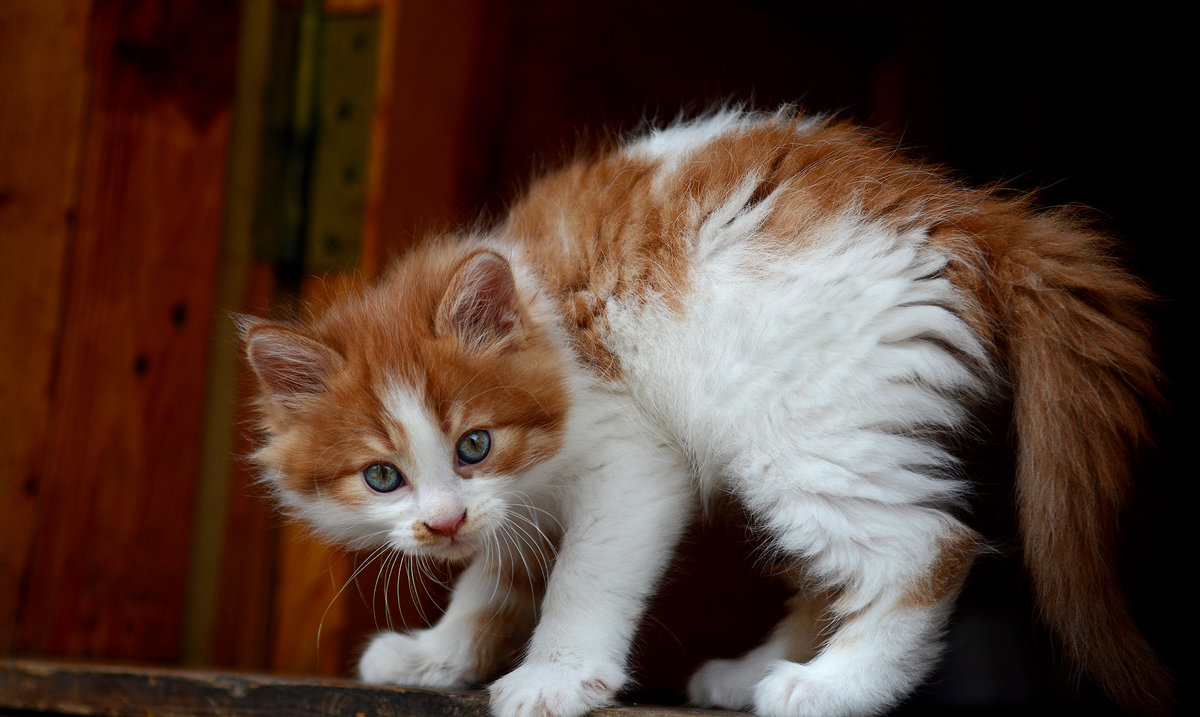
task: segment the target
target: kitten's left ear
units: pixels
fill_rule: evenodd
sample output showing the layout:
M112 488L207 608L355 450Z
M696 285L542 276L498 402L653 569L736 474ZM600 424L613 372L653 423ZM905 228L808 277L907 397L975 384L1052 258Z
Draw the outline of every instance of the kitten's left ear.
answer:
M507 260L491 251L480 251L471 256L459 266L441 299L435 319L435 329L440 335L455 335L466 345L477 351L497 346L521 334L522 317L513 275Z

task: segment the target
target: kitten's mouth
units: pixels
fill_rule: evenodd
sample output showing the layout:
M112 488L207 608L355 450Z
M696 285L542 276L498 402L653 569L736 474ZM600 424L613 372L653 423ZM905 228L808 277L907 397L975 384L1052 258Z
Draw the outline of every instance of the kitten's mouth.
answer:
M435 547L434 551L438 557L451 562L457 562L464 561L474 556L477 549L477 543L469 536L465 537L459 534L447 537L440 545Z

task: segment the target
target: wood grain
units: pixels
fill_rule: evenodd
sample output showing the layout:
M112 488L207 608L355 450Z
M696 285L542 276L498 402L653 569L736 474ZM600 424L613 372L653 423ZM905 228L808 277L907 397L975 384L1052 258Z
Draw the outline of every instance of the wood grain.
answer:
M237 403L232 424L225 428L231 432L231 458L227 464L228 476L225 485L225 508L221 524L211 528L220 534L217 595L210 614L197 629L194 662L233 668L266 670L270 665L270 652L279 543L279 518L265 488L257 483L257 477L247 458L254 448L251 411L247 399L253 388L253 375L243 365L237 376ZM241 310L256 315L267 315L274 285L272 268L262 263L252 263L247 273L246 293ZM237 346L229 346L228 350L237 353Z
M508 3L477 3L466 0L453 0L443 3L404 3L395 15L393 80L386 98L392 104L389 139L380 154L382 182L378 202L380 233L370 246L379 264L429 234L457 229L476 218L486 199L494 192L489 161L494 152L490 149L506 129L497 122L496 108L503 105L506 63L505 48L510 39Z
M0 436L0 654L12 650L23 582L32 560L36 511L43 480L41 466L52 407L50 400L60 325L62 276L75 221L79 189L78 179L88 77L85 64L88 3L71 0L46 0L42 2L0 2L0 128L0 267L5 267L0 286Z
M35 710L45 713L85 715L273 715L375 715L379 717L414 717L428 715L445 715L453 717L487 717L487 698L482 692L429 690L371 686L338 680L144 668L121 666L0 659L0 710ZM608 717L719 717L736 713L686 708L629 705L599 709L592 714Z
M235 3L98 0L90 17L87 60L92 79L84 141L78 222L64 274L63 316L34 532L36 549L27 578L14 646L17 651L51 655L97 655L167 661L177 659L205 373L204 369L219 243L234 35Z

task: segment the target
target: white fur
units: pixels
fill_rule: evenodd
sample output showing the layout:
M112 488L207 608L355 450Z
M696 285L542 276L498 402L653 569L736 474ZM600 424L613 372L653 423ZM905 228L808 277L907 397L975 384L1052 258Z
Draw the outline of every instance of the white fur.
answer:
M748 123L748 118L741 112L727 110L718 112L687 122L673 124L667 127L653 130L627 148L628 153L667 162L663 169L670 171L690 154L703 148L716 136L732 131Z
M745 112L735 108L728 108L705 115L689 121L675 123L666 127L654 129L625 148L625 152L631 157L652 160L660 163L654 179L655 187L661 189L667 185L670 177L689 156L701 150L716 137L736 132L768 117ZM796 128L799 133L822 122L821 115L811 115L797 121ZM788 117L785 111L773 115L777 119Z
M836 610L851 617L832 642L806 666L783 662L780 646L769 644L740 661L706 667L690 685L694 701L734 709L753 706L762 715L833 715L875 713L895 704L928 674L939 651L937 642L950 608L946 602L922 609L898 606L907 587L929 571L940 544L959 525L946 511L962 488L950 477L953 459L927 432L963 429L966 418L961 399L982 388L981 380L950 348L984 366L985 348L952 309L962 304L950 282L935 275L947 260L926 247L920 233L900 235L847 214L807 230L809 235L788 238L787 251L766 249L751 240L771 199L753 208L742 207L749 192L740 192L697 229L688 299L681 315L661 303L615 300L609 304L610 337L638 406L690 456L705 494L728 489L739 495L770 534L779 553L805 558L810 576L845 589Z
M571 445L572 480L558 491L565 531L542 607L540 620L529 644L524 664L492 685L493 711L501 716L574 715L612 702L625 681L625 666L631 640L646 602L664 571L674 546L688 522L693 501L686 464L622 398L593 390L579 406L582 420L572 426Z
M569 421L564 454L520 477L516 489L537 504L537 513L565 528L540 609L541 617L522 666L492 685L493 708L499 715L575 715L612 702L624 682L629 645L645 604L664 571L676 541L688 523L694 499L682 455L667 446L624 397L605 390L578 368L570 381L576 393L576 408ZM448 611L434 628L407 637L388 632L377 636L360 661L360 674L368 681L447 687L468 685L480 677L468 649L480 617L496 611L510 597L492 576L501 571L495 561L520 560L512 551L486 550L456 585ZM500 484L501 479L474 479L461 485Z
M468 493L474 486L458 477L451 464L452 444L437 428L435 421L423 403L412 390L391 384L384 394L382 403L390 418L403 427L407 435L408 452L400 458L402 472L409 477L412 501L422 523L437 524L454 518L466 512L472 522L487 516L482 504L484 496L477 493L472 501ZM412 533L411 524L396 523L389 538L395 545L407 540Z
M672 172L687 156L709 144L716 137L736 131L770 116L748 113L736 108L727 108L687 121L673 123L665 127L654 129L629 144L626 151L635 156L664 160L663 171ZM822 121L822 115L809 115L797 121L797 128L801 130L817 125ZM775 118L790 118L786 110L774 114Z

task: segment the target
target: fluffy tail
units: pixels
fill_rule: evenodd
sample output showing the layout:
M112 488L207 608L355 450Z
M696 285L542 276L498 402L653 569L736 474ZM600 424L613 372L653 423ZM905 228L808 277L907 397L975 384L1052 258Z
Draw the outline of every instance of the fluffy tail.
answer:
M1154 364L1142 307L1152 298L1148 290L1114 263L1103 239L1058 217L1027 218L1022 236L1006 247L999 300L1008 331L1008 353L1015 385L1014 416L1018 441L1018 513L1023 547L1042 614L1073 658L1094 678L1118 706L1133 713L1166 713L1174 702L1168 673L1136 626L1120 585L1116 562L1117 522L1131 487L1131 453L1147 436L1144 403L1158 398L1159 374Z

